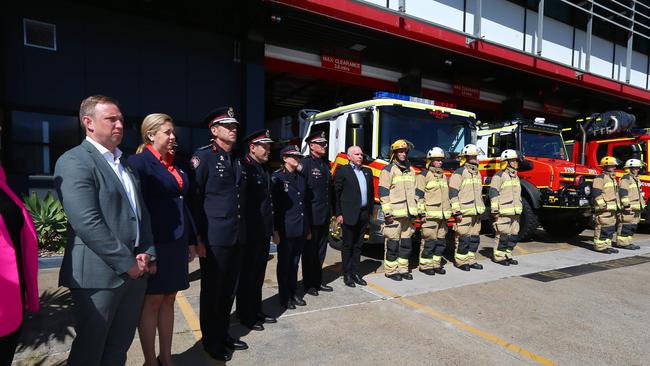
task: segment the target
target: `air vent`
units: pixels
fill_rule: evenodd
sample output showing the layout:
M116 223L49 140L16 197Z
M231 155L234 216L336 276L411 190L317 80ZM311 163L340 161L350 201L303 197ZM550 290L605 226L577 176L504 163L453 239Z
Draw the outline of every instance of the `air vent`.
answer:
M23 21L24 45L27 46L55 51L57 50L56 37L56 25L24 18Z

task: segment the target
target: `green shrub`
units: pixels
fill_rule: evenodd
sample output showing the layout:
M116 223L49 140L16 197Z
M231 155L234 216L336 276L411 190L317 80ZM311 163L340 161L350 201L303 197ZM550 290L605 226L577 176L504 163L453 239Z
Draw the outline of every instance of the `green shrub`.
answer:
M34 222L38 238L39 249L57 252L63 249L65 245L67 236L67 217L63 209L62 203L49 192L42 201L33 191L30 196L23 196L24 203Z

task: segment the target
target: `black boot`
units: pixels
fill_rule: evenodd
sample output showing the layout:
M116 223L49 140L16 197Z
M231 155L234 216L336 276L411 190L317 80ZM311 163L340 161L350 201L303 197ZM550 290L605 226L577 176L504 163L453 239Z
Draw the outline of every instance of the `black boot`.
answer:
M401 275L402 279L408 280L412 280L413 278L412 274L411 274L407 272L406 273L402 273Z
M514 265L518 265L518 261L512 258L509 258L508 260L509 264Z
M444 274L442 275L446 274L446 270L444 268L440 267L436 268L434 268L434 271L439 274Z
M395 281L400 281L402 280L402 276L398 273L396 273L389 275L385 275L386 277L391 279Z
M421 270L421 272L427 275L435 275L435 273L436 273L434 269L431 268L427 269Z
M495 263L505 266L509 266L510 264L510 263L509 259L505 259L503 260L499 260L501 261L494 260Z
M470 268L478 270L482 270L483 268L484 267L480 264L478 263L474 263L470 265Z
M470 265L468 264L462 264L464 265L459 265L461 266L457 267L463 271L470 271Z
M615 254L620 252L616 249L610 247L605 250L610 254Z
M294 295L292 299L292 300L294 304L300 306L304 306L308 304L304 301L305 300L295 295Z

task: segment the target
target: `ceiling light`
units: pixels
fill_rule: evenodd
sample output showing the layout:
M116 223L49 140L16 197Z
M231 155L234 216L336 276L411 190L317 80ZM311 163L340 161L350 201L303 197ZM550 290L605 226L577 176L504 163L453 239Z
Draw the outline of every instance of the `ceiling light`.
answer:
M358 43L353 45L349 48L352 50L357 51L359 52L362 51L368 46L361 44L359 44Z

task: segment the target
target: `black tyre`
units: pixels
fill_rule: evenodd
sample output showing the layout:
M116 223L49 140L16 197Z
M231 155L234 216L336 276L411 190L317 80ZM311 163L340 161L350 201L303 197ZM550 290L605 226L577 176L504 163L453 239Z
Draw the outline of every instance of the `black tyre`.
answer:
M539 225L538 217L528 199L525 196L522 200L522 213L520 218L520 222L519 241L528 241L532 240L535 233Z
M577 222L575 221L546 219L542 220L541 224L543 228L550 236L562 238L563 237L574 237L578 235L584 231L588 226L588 222Z

